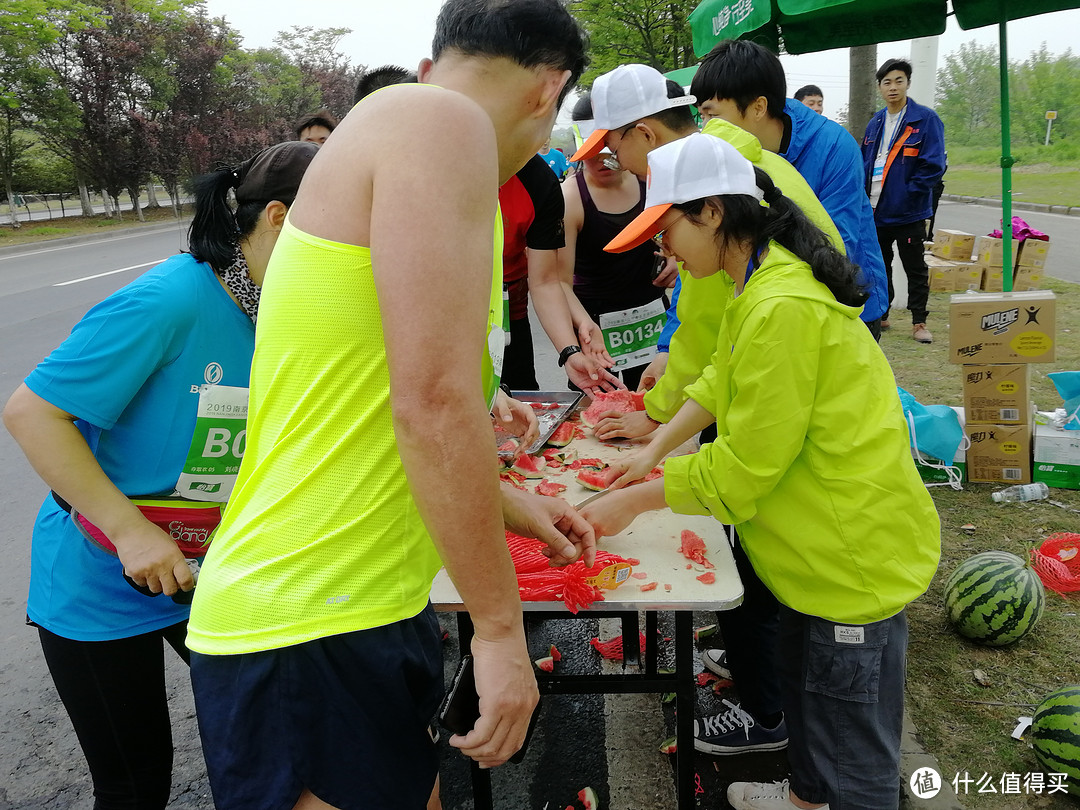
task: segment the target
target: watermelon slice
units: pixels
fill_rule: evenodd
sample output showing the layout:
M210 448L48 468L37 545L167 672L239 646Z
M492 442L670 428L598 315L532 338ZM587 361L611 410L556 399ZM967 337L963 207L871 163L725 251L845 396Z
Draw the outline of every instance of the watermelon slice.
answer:
M550 673L553 672L554 666L554 659L551 655L546 657L541 658L534 660L534 665L541 671Z
M557 497L559 494L567 489L566 485L552 481L543 481L535 487L535 492L541 495L553 497Z
M704 556L706 549L705 542L701 537L691 530L682 530L680 550L684 557L707 568L715 568Z
M552 660L556 662L561 661L562 657L560 652L555 645L550 645L549 652L549 656Z
M659 584L655 581L650 582L646 583L639 586L639 590L643 592L655 590Z
M578 472L577 477L578 482L590 490L599 491L607 489L616 480L621 476L621 472L616 468L607 468L609 469L599 471L587 470L583 469Z
M544 465L537 457L528 455L522 455L516 460L511 469L527 478L542 478L544 474Z
M658 479L663 477L663 466L657 466L652 469L642 480L647 482Z
M710 585L715 583L715 575L712 571L699 575L701 576L695 577L704 584Z
M590 405L581 415L582 422L591 428L595 426L607 412L628 413L645 410L643 399L645 394L626 390L618 390L611 392L599 392L594 396Z
M695 679L698 686L707 686L713 682L721 680L718 676L710 672L700 672Z
M599 810L599 803L595 791L590 787L586 787L578 792L578 799L582 804L586 810Z
M713 635L717 630L717 624L711 624L694 629L694 639L695 643L701 641L701 640Z
M569 423L564 422L553 432L547 441L547 444L553 447L563 447L569 444L575 437L575 426Z
M664 740L660 745L659 749L662 754L673 754L677 753L677 746L676 737L671 737Z

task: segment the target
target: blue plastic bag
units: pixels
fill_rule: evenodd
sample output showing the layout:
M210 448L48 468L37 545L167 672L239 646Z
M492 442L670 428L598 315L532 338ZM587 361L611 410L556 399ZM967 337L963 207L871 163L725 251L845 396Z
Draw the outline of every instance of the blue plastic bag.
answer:
M1064 402L1063 407L1066 413L1065 429L1072 430L1080 430L1080 371L1066 371L1064 372L1054 372L1047 375L1053 382Z
M911 446L916 448L922 454L939 460L950 466L964 438L963 430L956 412L950 407L943 405L924 406L920 403L908 392L898 387L898 393L909 425Z

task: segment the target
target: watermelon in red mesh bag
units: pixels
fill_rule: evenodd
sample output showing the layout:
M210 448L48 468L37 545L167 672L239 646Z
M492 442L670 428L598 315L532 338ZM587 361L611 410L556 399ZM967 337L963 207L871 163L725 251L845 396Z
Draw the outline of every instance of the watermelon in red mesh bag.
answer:
M1046 587L1060 594L1080 592L1080 534L1062 532L1049 535L1039 548L1031 550L1031 559L1033 567Z

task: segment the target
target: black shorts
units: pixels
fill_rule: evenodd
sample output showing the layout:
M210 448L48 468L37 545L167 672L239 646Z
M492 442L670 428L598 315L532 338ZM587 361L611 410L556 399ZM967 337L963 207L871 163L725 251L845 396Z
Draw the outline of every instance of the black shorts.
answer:
M216 810L291 810L306 787L318 798L341 810L377 810L381 808L425 808L438 772L438 756L429 728L443 693L442 648L437 620L430 604L415 617L382 627L332 636L270 651L233 655L192 654L191 671L202 743Z

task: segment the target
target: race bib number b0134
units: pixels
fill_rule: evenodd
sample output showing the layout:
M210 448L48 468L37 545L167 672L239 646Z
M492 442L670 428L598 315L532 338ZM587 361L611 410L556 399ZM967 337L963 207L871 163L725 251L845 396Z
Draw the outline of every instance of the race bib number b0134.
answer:
M644 306L622 311L600 314L599 323L608 352L615 362L612 372L649 363L655 355L657 344L666 322L666 313L662 299L658 299Z
M231 495L246 445L246 425L248 405L248 388L217 385L202 385L199 390L199 401L195 428L185 464L177 482L175 495L187 499L201 501L226 502Z

